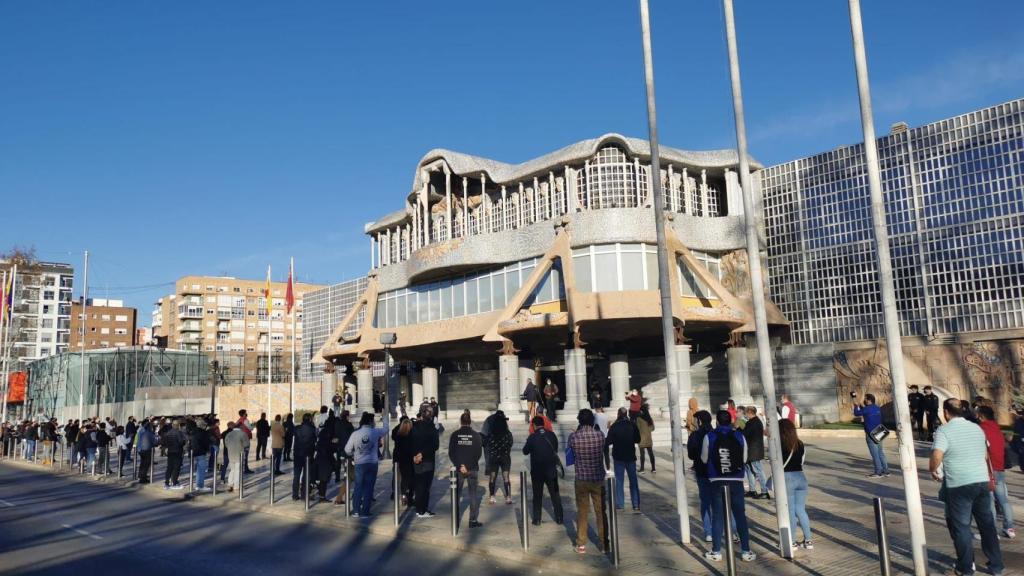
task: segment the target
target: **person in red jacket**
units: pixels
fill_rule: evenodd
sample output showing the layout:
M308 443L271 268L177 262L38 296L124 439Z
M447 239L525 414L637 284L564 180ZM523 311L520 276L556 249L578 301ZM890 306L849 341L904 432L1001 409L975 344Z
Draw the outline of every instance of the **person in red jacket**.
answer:
M995 418L993 408L989 405L982 405L977 408L979 423L986 436L989 458L995 482L995 490L991 501L993 519L997 519L996 512L996 504L1003 512L1003 526L1002 535L1007 538L1014 538L1016 534L1013 521L1013 511L1008 499L1008 492L1005 480L1005 439Z
M240 428L250 441L251 441L253 435L251 425L247 417L247 411L244 409L240 409L238 413L239 417L236 423L236 427ZM248 464L249 447L247 445L242 452L242 463L245 475L253 473Z
M533 421L531 421L529 428L529 434L533 434L535 430L535 423L537 418L541 418L543 421L543 428L549 432L553 432L553 426L551 420L547 417L543 406L536 406L536 415Z

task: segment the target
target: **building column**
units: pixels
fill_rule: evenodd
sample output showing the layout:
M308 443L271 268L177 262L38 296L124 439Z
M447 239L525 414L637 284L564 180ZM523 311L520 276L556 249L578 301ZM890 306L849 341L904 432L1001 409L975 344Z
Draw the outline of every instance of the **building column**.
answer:
M407 411L417 411L424 398L424 394L425 390L422 377L423 372L414 370L411 367L407 369L407 376L410 386L410 394L411 402Z
M677 344L675 347L676 361L676 376L678 387L680 413L683 420L685 422L689 398L693 396L693 390L691 376L691 372L690 355L691 347L685 344L681 345ZM663 410L668 417L668 406L664 406Z
M438 370L434 367L424 366L421 371L422 393L425 398L439 398L438 381ZM418 411L418 405L413 409Z
M733 347L727 349L727 359L729 379L729 395L735 401L737 405L749 405L754 403L751 391L749 373L749 361L746 347Z
M582 348L571 348L565 350L565 401L563 409L567 414L572 414L583 408L589 408L589 403L586 397L586 351Z
M622 354L610 355L610 365L611 395L608 409L610 413L614 413L621 407L626 406L626 402L625 397L630 388L630 379L627 355Z
M520 380L519 356L512 354L504 354L499 357L499 404L498 408L507 414L516 414L521 410L519 398L521 389Z
M367 368L361 368L357 370L357 382L356 405L360 413L365 412L373 413L373 378L371 369Z

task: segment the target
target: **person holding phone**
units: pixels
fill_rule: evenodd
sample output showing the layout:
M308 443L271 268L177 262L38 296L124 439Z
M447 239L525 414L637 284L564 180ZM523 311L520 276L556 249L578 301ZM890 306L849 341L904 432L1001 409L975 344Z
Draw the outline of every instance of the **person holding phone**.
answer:
M873 463L874 471L866 477L871 478L889 477L890 472L881 441L876 441L872 436L872 431L882 425L882 417L880 408L876 404L875 396L869 393L864 395L863 403L854 402L854 416L862 418L868 449Z

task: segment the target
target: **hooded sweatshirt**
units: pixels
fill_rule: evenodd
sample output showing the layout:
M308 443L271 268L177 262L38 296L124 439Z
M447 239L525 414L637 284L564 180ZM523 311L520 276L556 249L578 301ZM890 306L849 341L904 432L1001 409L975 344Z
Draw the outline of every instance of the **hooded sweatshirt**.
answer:
M388 432L387 428L377 428L367 424L354 431L349 438L345 446L345 453L352 457L355 465L366 464L375 464L379 462L378 449L379 442Z

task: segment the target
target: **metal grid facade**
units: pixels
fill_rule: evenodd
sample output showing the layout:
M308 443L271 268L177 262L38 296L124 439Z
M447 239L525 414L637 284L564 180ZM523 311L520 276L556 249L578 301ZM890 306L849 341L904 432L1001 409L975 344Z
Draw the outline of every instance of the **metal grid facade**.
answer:
M298 379L304 382L319 382L323 374L324 362L313 362L312 358L324 344L331 333L344 319L367 287L368 277L362 277L313 291L304 294L303 339L300 353L301 361ZM345 336L355 336L364 321L365 310L360 312L357 318L347 330Z
M877 139L901 331L905 335L926 336L1024 328L1024 113L1023 98ZM874 339L883 336L881 309L863 144L857 144L762 170L761 175L771 297L791 323L793 341L800 344Z

